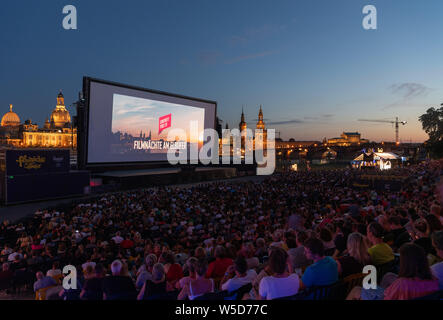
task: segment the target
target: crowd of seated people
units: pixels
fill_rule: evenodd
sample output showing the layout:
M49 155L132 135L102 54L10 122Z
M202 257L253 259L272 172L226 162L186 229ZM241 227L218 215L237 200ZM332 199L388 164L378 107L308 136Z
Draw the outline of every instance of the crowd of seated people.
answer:
M9 293L24 290L34 290L37 299L92 300L152 300L161 299L197 300L214 298L223 299L316 299L315 289L347 284L349 279L359 280L338 293L332 290L322 296L332 299L418 299L438 293L443 287L443 238L440 178L443 168L443 163L434 161L410 167L390 170L391 174L407 176L400 191L358 189L353 186L357 172L349 169L275 174L262 181L218 182L186 187L161 187L109 194L59 210L42 210L14 224L3 222L0 227L1 258L0 289ZM377 267L378 289L362 289L362 271L367 264ZM78 278L76 288L63 289L63 266L76 266Z

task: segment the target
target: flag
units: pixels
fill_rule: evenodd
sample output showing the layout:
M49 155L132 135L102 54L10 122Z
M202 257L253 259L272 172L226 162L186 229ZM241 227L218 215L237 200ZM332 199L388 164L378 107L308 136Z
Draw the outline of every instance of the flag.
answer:
M163 116L159 118L159 134L164 130L171 127L171 122L172 114L168 114L168 115Z

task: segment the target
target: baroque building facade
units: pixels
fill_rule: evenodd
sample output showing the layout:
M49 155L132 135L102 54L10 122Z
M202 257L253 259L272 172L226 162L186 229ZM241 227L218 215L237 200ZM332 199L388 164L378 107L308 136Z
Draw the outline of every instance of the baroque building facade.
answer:
M28 119L21 124L20 117L13 110L13 106L10 104L10 110L2 117L0 129L0 144L3 145L21 148L77 148L77 129L73 127L70 114L66 107L61 90L57 97L57 104L50 116L50 120L47 118L42 128Z

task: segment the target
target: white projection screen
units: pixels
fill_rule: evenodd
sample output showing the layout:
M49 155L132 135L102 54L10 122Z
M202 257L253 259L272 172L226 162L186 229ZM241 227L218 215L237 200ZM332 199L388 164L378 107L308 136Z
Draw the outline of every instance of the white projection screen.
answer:
M199 151L203 144L203 130L209 128L214 129L216 116L216 102L130 86L91 78L85 78L85 86L87 98L86 107L87 118L86 151L86 165L166 162L168 148L188 149L188 155L191 144L198 144ZM178 137L174 138L168 137L168 133L174 129L183 129L186 134L186 140ZM192 121L198 128L198 136L190 132L190 125Z

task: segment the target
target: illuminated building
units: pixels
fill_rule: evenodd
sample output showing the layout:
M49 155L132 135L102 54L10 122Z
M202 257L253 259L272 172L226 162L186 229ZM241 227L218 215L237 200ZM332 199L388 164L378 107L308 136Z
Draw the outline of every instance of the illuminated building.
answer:
M267 132L266 127L263 116L262 106L260 105L258 117L258 121L256 125L256 129L263 131L256 131L255 133L255 137L251 137L252 139L248 141L253 143L247 145L246 136L247 124L245 120L245 116L243 108L242 109L241 118L239 124L239 128L241 136L241 150L242 155L244 155L246 147L250 146L246 151L250 152L256 149L255 142L258 139L262 139L263 143L263 149L266 149L267 145L266 140L267 142ZM219 154L222 155L222 145L231 144L231 155L233 151L233 137L231 136L228 137L224 136L219 139ZM227 123L226 124L226 129L230 129ZM238 153L240 150L236 150ZM250 133L254 134L254 132Z
M247 125L245 121L245 118L243 108L242 109L241 120L239 124L239 128L240 132L242 132L247 129Z
M329 139L328 138L327 144L329 145L342 146L348 146L369 143L369 140L365 139L361 139L361 134L357 132L343 132L340 137Z
M62 91L57 95L57 104L50 117L50 121L46 119L44 126L41 128L30 120L26 120L22 125L20 119L16 113L12 111L12 104L9 111L3 116L0 129L0 144L24 148L28 147L59 148L68 148L77 146L77 128L72 128L71 117L65 106Z
M263 142L263 144L262 148L265 149L266 149L267 133L264 121L263 122L263 117L262 106L260 105L259 113L258 117L258 121L256 127L256 134L254 142L258 140ZM255 145L254 146L255 148L259 148Z
M1 122L0 133L0 143L2 144L15 145L19 145L21 141L20 137L20 119L18 115L13 111L13 105L10 105L9 110L2 118Z

